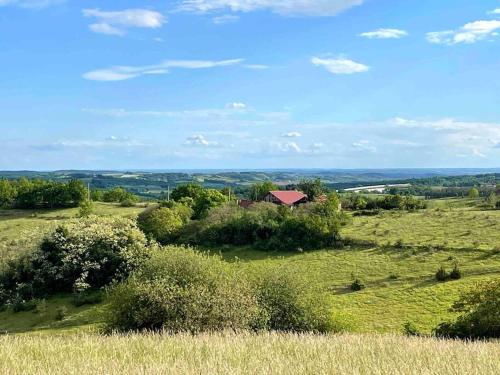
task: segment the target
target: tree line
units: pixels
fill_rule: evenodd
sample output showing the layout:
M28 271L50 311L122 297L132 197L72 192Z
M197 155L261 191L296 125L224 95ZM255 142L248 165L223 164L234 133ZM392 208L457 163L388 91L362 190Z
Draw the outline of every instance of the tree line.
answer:
M21 178L17 180L0 179L0 207L5 208L38 209L36 208L55 208L76 207L87 198L87 190L81 181L77 180L73 180L64 183L37 179L30 180L25 178Z

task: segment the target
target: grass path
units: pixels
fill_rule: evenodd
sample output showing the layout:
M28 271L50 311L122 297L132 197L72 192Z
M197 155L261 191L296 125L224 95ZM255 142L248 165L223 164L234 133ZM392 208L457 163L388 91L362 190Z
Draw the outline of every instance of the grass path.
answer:
M203 334L198 336L182 335L153 335L103 336L87 334L56 336L24 335L0 337L0 374L87 374L91 373L108 374L275 374L382 374L420 375L471 374L492 375L500 373L500 343L445 341L435 339L369 335L349 335L331 336L241 333L237 334Z

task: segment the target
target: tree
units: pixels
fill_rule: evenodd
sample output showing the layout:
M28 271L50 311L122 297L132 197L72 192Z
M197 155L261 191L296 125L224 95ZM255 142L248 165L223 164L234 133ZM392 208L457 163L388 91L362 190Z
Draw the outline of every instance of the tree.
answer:
M0 207L11 207L14 202L17 195L17 191L13 183L8 180L4 179L0 179Z
M195 202L197 199L202 193L204 189L201 185L190 183L191 184L180 185L175 188L172 192L171 194L171 198L175 201L179 201L183 198L192 198Z
M250 199L251 199L255 201L260 201L264 199L270 191L273 191L278 190L278 187L271 182L269 181L265 181L265 182L253 184L250 188L250 193L249 191Z
M173 242L177 238L178 234L184 223L180 215L173 209L165 207L161 207L150 210L147 210L139 215L138 220L138 226L146 234L151 236L159 242L165 244Z
M214 189L203 189L202 192L195 200L193 208L194 212L193 219L200 219L205 217L210 209L218 206L223 204L229 199L219 191Z
M319 197L326 192L326 189L319 178L315 179L305 179L301 180L297 186L298 189L308 196L309 201L315 201Z
M472 199L477 199L480 195L480 194L477 188L473 187L474 188L469 189L468 193L468 197Z
M435 330L436 335L446 337L467 338L471 339L494 338L500 338L500 279L496 279L476 286L469 292L463 295L452 307L452 311L462 313L455 321L441 323Z

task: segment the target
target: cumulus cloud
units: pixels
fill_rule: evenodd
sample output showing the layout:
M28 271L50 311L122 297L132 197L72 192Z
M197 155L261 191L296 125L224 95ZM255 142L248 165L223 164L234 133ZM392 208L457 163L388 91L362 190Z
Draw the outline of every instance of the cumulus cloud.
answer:
M497 8L490 12L491 13L489 14L500 15L500 8Z
M287 16L333 16L352 7L362 5L365 0L183 0L179 8L182 11L198 13L202 13L222 11L243 12L247 12L268 10L274 13Z
M194 135L187 138L184 144L187 146L202 147L212 147L217 146L220 144L218 142L212 141L208 141L203 135L199 134L198 135Z
M143 66L115 66L108 68L91 71L83 74L83 79L98 81L119 81L131 79L146 75L152 75L167 74L172 69L207 69L211 68L235 65L241 64L244 60L242 59L233 59L229 60L214 61L202 60L167 60L155 65Z
M282 135L282 137L287 138L297 138L302 136L303 135L299 132L295 131L291 132L285 133Z
M462 43L471 44L488 38L497 36L500 29L500 20L481 20L473 22L467 24L457 30L450 30L427 33L427 39L430 43L437 44L453 45Z
M83 9L83 16L93 18L97 20L97 22L89 25L91 31L104 34L122 36L126 34L126 29L131 28L150 28L152 29L159 28L166 22L166 18L160 13L155 11L144 9L129 9L118 11L102 11L99 9Z
M323 67L331 73L336 74L351 74L367 72L370 68L364 64L358 63L343 57L337 58L324 58L314 57L310 60L312 64L319 67Z
M377 30L368 32L361 33L360 36L370 39L399 39L408 35L408 33L407 32L403 30L386 28L382 28Z

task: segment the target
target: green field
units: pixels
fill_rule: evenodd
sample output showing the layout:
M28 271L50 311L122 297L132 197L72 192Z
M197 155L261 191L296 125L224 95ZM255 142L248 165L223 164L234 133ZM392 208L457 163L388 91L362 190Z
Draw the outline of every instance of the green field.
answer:
M460 293L473 287L476 282L500 277L500 211L477 209L455 201L454 208L442 208L450 205L442 202L433 202L433 208L414 213L396 211L383 213L376 216L356 216L343 233L354 242L369 241L374 245L348 246L342 249L327 249L302 253L278 253L258 251L247 247L237 248L227 247L210 251L222 253L225 259L232 261L238 259L241 267L249 268L276 265L307 278L313 283L328 290L335 305L334 313L352 322L354 331L363 332L385 332L400 333L405 322L410 320L423 332L429 333L439 322L454 316L448 310ZM42 313L26 312L13 313L9 309L0 313L0 331L18 332L75 330L85 328L96 329L102 320L103 305L73 307L69 296L61 296L46 301L46 308ZM58 222L76 217L77 209L40 212L24 211L0 211L0 256L7 257L34 246L41 233L54 227ZM443 265L450 271L456 261L464 274L461 280L439 283L434 280L434 275L439 266ZM96 212L101 215L135 216L143 207L123 208L110 204L99 204ZM348 288L354 277L360 278L367 287L361 292L353 292ZM61 321L54 319L57 308L64 305L68 308L67 317Z

